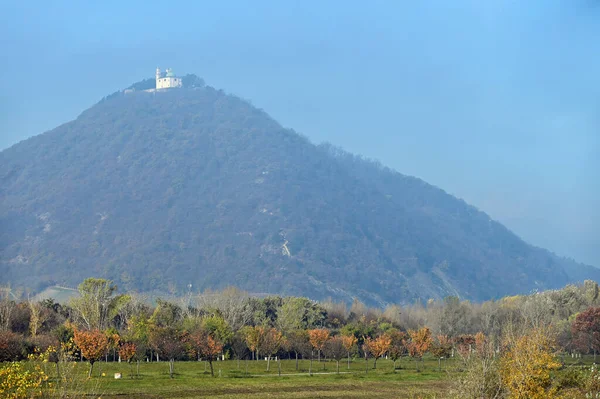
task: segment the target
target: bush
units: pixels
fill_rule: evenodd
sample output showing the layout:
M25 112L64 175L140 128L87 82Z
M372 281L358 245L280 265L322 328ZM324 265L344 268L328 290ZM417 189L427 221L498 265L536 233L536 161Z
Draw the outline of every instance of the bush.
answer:
M0 368L0 397L8 399L24 399L37 398L42 396L42 383L48 379L44 373L38 366L28 369L23 363L11 362Z
M579 370L574 368L568 368L560 372L556 377L556 384L559 390L570 388L581 388L584 383L584 377L583 373Z
M9 331L2 331L0 334L0 362L12 361L16 361L21 360L26 356L25 346L25 342L23 336Z

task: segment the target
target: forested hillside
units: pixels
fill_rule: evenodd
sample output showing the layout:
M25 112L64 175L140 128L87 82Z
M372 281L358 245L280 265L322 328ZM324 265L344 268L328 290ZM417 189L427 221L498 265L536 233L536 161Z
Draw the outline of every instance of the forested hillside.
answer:
M418 298L440 298L450 295L479 300L555 287L586 278L600 281L600 270L566 260L528 244L486 214L435 187L327 145L316 146L294 131L283 128L263 111L234 96L204 85L194 77L195 87L156 92L115 93L81 114L77 119L0 152L0 283L39 290L54 284L74 285L92 275L110 278L125 290L169 292L222 287L233 284L252 292L307 296L316 299L328 297L349 301L356 297L369 304L408 303Z

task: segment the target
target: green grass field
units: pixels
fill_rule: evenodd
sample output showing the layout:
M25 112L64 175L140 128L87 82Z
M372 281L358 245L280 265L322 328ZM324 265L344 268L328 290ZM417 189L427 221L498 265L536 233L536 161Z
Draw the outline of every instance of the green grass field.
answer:
M414 363L403 360L394 374L392 361L379 359L376 371L370 359L368 373L365 373L365 361L353 360L349 371L346 362L340 362L340 375L336 373L336 362L313 362L313 376L308 375L309 361L301 361L297 372L294 360L281 360L281 377L277 362L271 360L271 371L266 373L266 361L244 361L238 362L234 360L214 362L215 377L211 377L208 365L204 362L176 362L174 379L169 378L167 362L141 363L140 368L140 378L131 378L136 368L124 363L104 362L96 363L92 379L87 382L101 398L225 398L254 397L285 398L364 398L368 397L387 398L441 398L449 386L448 372L437 370L437 361L424 361L425 369L417 374L414 368ZM90 366L86 363L79 363L77 373L85 374ZM122 373L122 379L113 379L116 372ZM54 371L49 368L50 376Z
M281 376L279 376L279 363L271 361L271 370L267 373L265 360L238 362L234 360L214 362L215 377L211 377L207 362L175 361L174 378L170 379L168 362L140 363L140 377L135 376L135 365L113 362L98 362L94 367L93 377L86 381L88 396L114 399L145 398L250 398L254 397L287 398L446 398L454 378L458 377L457 365L450 359L446 365L442 361L442 371L438 370L438 362L434 359L426 359L421 365L422 370L417 372L413 361L404 358L398 365L395 373L391 360L379 359L376 371L370 358L367 374L364 360L354 359L348 371L346 361L340 363L340 375L336 373L336 362L313 362L313 376L308 375L309 361L300 361L298 371L293 360L281 360ZM77 373L83 381L90 366L87 362L77 364ZM568 367L575 366L578 360L566 357L565 362ZM52 366L47 363L47 371L51 377L56 375ZM122 373L122 379L113 379L116 372ZM585 358L585 363L591 366L592 358Z

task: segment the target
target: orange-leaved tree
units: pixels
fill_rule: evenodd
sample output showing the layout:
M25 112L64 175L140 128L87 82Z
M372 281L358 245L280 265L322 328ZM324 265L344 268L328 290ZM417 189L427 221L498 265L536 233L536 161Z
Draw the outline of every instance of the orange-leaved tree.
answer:
M88 377L91 377L94 363L105 355L109 347L109 339L104 332L97 330L82 330L74 329L74 342L80 350L83 357L89 361L90 367Z
M130 377L133 378L133 366L131 361L136 354L137 349L135 343L131 342L121 342L118 349L118 352L120 359L130 364L131 373L130 371Z
M472 351L474 350L476 345L476 340L474 335L468 334L463 334L465 335L460 335L454 338L454 346L458 354L464 359L469 359Z
M195 356L205 358L210 363L211 376L214 377L213 362L223 349L223 343L205 329L199 329L190 334L189 339Z
M438 370L441 371L441 358L447 358L451 355L452 347L452 342L450 338L446 335L438 335L433 343L431 347L431 351L432 355L438 359Z
M270 358L279 351L284 340L283 334L275 328L265 329L262 341L261 353L267 356L267 371L270 371Z
M428 327L423 327L418 330L409 330L410 341L407 346L409 354L415 361L416 366L416 370L419 371L418 360L422 360L423 355L429 350L432 344L432 339L431 332Z
M377 337L373 339L369 337L366 338L364 344L366 348L373 357L374 359L374 370L376 367L377 359L385 354L389 350L392 340L390 336L386 334L382 334Z
M330 334L329 330L321 328L316 329L312 329L308 331L309 335L309 339L311 344L313 348L317 349L318 353L318 361L320 361L320 355L323 348L328 339Z
M552 385L551 371L558 369L561 365L555 357L556 345L552 334L543 329L534 329L518 337L507 336L504 343L506 350L502 357L500 371L503 382L510 392L510 397L516 399L549 399L558 397L557 387Z

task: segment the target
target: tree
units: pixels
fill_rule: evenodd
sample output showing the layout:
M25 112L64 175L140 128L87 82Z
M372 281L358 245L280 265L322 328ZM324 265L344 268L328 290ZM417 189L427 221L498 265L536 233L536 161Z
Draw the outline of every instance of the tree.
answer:
M374 360L374 369L376 369L376 364L378 358L383 356L388 350L390 346L391 342L391 337L384 333L373 339L369 337L365 338L364 344L369 353L373 356Z
M350 353L351 351L355 346L357 342L357 338L353 335L342 335L341 338L344 347L347 353L347 368L350 369Z
M450 338L446 335L437 335L435 342L431 345L431 351L432 355L438 359L438 370L441 371L441 359L449 357L451 353L452 349L452 342Z
M94 363L102 358L106 353L109 347L109 340L105 333L99 330L82 330L74 329L74 342L80 350L83 357L89 361L90 367L88 377L91 377Z
M29 331L32 337L35 337L37 334L39 329L44 321L44 314L43 309L40 303L36 302L29 298L27 304L29 308L30 314L29 327Z
M201 319L201 323L202 329L206 330L212 337L222 343L223 345L229 343L229 342L233 336L233 332L223 317L219 315L209 315L211 316L206 316Z
M284 337L281 332L280 332L274 328L269 328L271 329L266 329L262 339L262 343L261 352L267 356L267 371L270 371L270 359L272 355L276 354L279 350L283 342Z
M594 363L596 360L596 355L600 348L600 307L591 307L586 310L576 315L575 319L572 323L571 328L574 346L584 353L593 352L594 356Z
M294 352L296 361L295 366L296 370L298 370L298 355L300 354L304 357L310 354L311 350L311 346L308 333L306 330L294 330L287 333L286 337L289 350Z
M135 344L136 350L133 359L136 359L136 373L139 378L139 370L140 362L145 360L149 347L149 331L150 327L148 315L141 313L136 315L132 315L128 320L126 334L125 333L126 339Z
M198 307L210 312L214 311L222 317L233 331L238 331L251 322L253 312L250 303L250 297L247 292L238 289L234 287L228 287L219 292L207 291L198 296Z
M133 367L131 362L135 355L137 349L135 343L131 342L121 342L120 346L118 351L120 359L126 362L130 365L130 369ZM129 377L133 378L133 372L131 372Z
M468 334L463 334L465 335L460 335L454 338L454 347L461 357L466 358L470 357L471 353L475 349L476 341L475 336Z
M24 350L24 340L22 335L14 333L11 331L0 331L0 362L16 361L20 360L23 356Z
M305 312L305 303L302 298L297 298L289 297L284 299L282 304L277 311L277 318L276 323L278 328L285 333L303 328L304 326L303 320Z
M247 326L242 329L242 334L247 345L254 357L258 360L258 351L263 341L265 332L265 328L258 326Z
M108 327L108 323L117 310L122 303L119 297L112 297L118 287L110 280L94 278L88 278L78 286L79 297L71 299L71 307L75 310L79 324L88 330L103 330Z
M422 360L423 355L430 349L432 342L431 333L428 327L423 327L418 330L409 330L410 341L407 346L409 354L415 361L417 371L419 371L418 360Z
M116 360L115 357L115 353L118 349L121 338L116 329L112 328L111 328L105 331L104 332L108 339L108 350L106 354L106 358L108 362L108 351L112 350L113 352L113 361Z
M166 327L153 326L149 332L149 344L159 355L168 359L169 363L169 370L170 378L173 378L174 364L175 359L185 353L186 334L175 327L170 326Z
M389 350L389 355L393 362L394 373L396 370L396 362L403 356L407 353L407 349L405 345L407 337L406 333L403 332L396 329L389 330L387 333L391 340Z
M467 324L467 314L468 310L465 304L461 303L459 298L455 296L451 296L444 298L444 305L441 316L440 323L440 329L442 333L451 336L457 335Z
M240 360L243 358L246 358L249 350L247 346L241 331L237 331L231 339L231 348L237 360L238 368L239 369Z
M16 303L10 299L9 295L11 292L10 288L6 288L0 287L0 331L7 331L10 329L12 317L13 312L16 306Z
M347 352L346 346L344 340L347 337L339 336L334 336L327 340L324 346L324 351L327 357L335 360L336 362L337 373L340 373L339 367L339 363L342 358L344 358Z
M325 318L325 311L319 304L306 298L291 297L287 297L282 299L282 304L277 309L277 316L276 325L284 334L290 331L310 328L321 323Z
M551 333L543 329L534 329L518 337L508 336L503 344L507 348L502 357L500 370L503 382L511 394L511 398L518 399L549 399L557 397L557 388L552 385L550 372L557 369L561 366L555 357L555 342Z
M452 397L463 399L499 399L507 397L505 389L503 385L499 369L499 358L495 355L493 342L487 339L481 332L476 335L476 349L471 356L461 357L463 372L453 380L453 393Z
M33 369L20 362L10 362L0 366L0 397L7 399L31 399L44 397L42 390L44 382L48 380L48 377L40 367L36 364Z
M192 345L193 350L195 355L203 358L208 361L210 366L211 376L214 377L213 362L223 349L223 343L216 337L214 333L203 327L193 332L189 337L189 341Z
M313 348L317 349L318 353L318 360L320 363L320 355L323 348L328 339L330 334L327 329L313 329L308 331L309 336L309 340Z
M178 325L182 320L182 309L176 304L161 299L157 299L157 305L152 315L149 320L152 325L156 326L169 327Z

